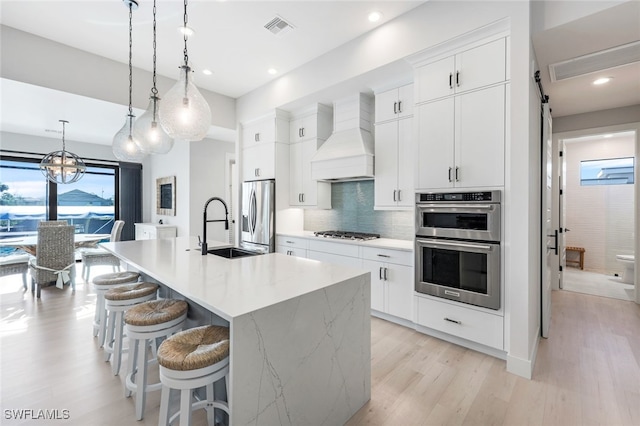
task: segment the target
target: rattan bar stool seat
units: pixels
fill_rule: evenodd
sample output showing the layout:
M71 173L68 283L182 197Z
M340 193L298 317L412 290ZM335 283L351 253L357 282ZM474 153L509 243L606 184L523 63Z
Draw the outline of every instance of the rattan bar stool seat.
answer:
M127 311L142 303L155 299L159 287L156 283L141 282L135 284L116 286L107 291L104 295L105 303L105 308L108 314L107 333L104 346L105 354L104 360L108 362L113 353L112 366L113 375L118 375L120 369L122 352L125 352L122 345L123 339L124 316Z
M125 396L128 397L135 393L135 410L137 419L141 421L144 415L146 396L148 392L156 391L161 389L161 383L147 384L148 367L150 363L155 363L157 359L149 360L147 354L148 348L151 347L155 356L155 343L157 339L168 337L182 330L187 318L188 308L187 302L183 300L162 299L142 303L128 310L124 316L125 327L130 341L129 345L130 351L127 374L125 381Z
M210 325L194 328L178 333L164 341L159 347L157 356L160 367L160 379L162 386L159 425L169 425L180 415L180 425L189 425L191 421L191 413L193 409L204 408L207 412L208 424L213 425L215 421L214 408L219 409L229 415L228 402L222 399L215 399L214 383L224 378L226 394L228 399L229 349L230 340L229 328ZM169 405L170 393L173 388L181 391L180 410L169 418ZM206 390L206 400L199 401L192 404L192 394L194 390L204 386Z
M93 281L94 287L96 294L96 308L93 325L93 335L98 336L99 346L103 347L106 334L107 319L107 315L105 307L104 295L107 291L115 286L134 283L138 281L140 277L139 272L129 271L122 272L103 274L95 277Z

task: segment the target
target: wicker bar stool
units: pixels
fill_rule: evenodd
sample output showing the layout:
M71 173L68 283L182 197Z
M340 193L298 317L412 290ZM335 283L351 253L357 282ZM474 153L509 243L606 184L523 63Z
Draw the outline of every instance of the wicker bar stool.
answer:
M159 422L159 426L167 426L179 416L181 426L191 425L191 413L193 409L204 408L207 412L208 424L214 426L214 409L218 408L229 414L228 402L215 399L213 384L224 377L228 396L229 350L229 328L209 325L190 329L176 334L163 342L158 349L158 359L162 389ZM180 410L169 419L169 402L171 389L177 389L181 390ZM192 404L192 394L194 390L202 386L206 386L206 399Z
M104 359L106 363L113 356L111 361L113 375L118 375L121 363L124 321L123 316L126 311L141 303L155 299L159 285L152 283L142 282L134 284L115 287L111 289L104 294L105 302L105 307L108 314L107 333L104 346L105 355Z
M127 284L131 284L137 282L140 276L139 272L125 271L124 272L110 273L97 276L94 278L93 283L96 294L96 307L93 325L93 335L98 336L99 346L103 348L106 328L106 313L104 295L108 290L117 286Z
M187 317L188 305L184 300L163 299L142 303L132 308L125 313L124 319L127 334L130 340L129 349L130 347L127 374L125 382L125 396L130 397L132 393L136 394L135 408L137 420L142 420L144 413L146 397L147 392L161 390L161 383L147 384L148 366L150 362L154 362L157 360L148 360L148 346L154 347L156 339L169 336L183 329Z

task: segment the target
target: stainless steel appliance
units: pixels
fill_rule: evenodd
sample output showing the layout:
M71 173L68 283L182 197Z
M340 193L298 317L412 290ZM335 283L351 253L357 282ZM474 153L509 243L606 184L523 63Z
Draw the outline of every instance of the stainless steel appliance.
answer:
M244 182L242 188L242 199L241 238L240 247L246 249L263 253L270 253L275 251L275 180L263 180L259 181Z
M416 277L415 290L418 292L496 310L500 308L501 293L500 240L501 221L500 216L500 191L487 191L483 192L451 193L416 193Z
M363 241L380 238L380 234L345 231L335 231L318 231L314 232L315 236L327 238L340 239Z

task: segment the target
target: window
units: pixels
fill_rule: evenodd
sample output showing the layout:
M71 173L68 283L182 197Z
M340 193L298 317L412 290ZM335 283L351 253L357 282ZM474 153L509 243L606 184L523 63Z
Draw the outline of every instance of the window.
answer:
M76 227L76 233L92 233L109 234L116 216L118 167L108 165L88 165L85 175L76 183L65 185L58 185L47 180L39 169L39 160L31 158L5 157L0 158L0 238L12 237L37 233L37 224L43 220L65 220Z
M603 185L634 184L634 157L626 157L624 158L589 160L581 161L580 168L580 186Z

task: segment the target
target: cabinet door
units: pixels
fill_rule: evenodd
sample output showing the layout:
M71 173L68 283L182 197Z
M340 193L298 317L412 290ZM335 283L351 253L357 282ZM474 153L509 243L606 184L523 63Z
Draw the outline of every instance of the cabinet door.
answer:
M413 273L413 268L409 266L390 264L385 264L386 282L386 312L391 315L413 321L414 278Z
M455 161L457 172L456 186L467 188L489 186L504 186L504 152L505 130L505 88L501 85L466 94L456 97L455 114L456 132Z
M301 143L301 183L302 205L307 206L316 206L318 202L318 182L311 178L311 161L317 150L317 139L310 139L312 140L307 140Z
M303 155L303 143L294 143L289 145L290 157L290 169L289 204L292 206L298 206L302 204L303 182L302 176L304 172Z
M422 105L417 110L418 151L415 162L417 181L417 188L426 189L448 188L453 186L452 177L454 162L454 97Z
M290 142L299 142L305 140L311 139L317 137L317 115L313 115L299 118L290 121L290 126L289 130L290 134Z
M371 309L381 312L385 312L384 301L384 292L383 265L382 263L368 260L363 260L362 268L371 272Z
M304 137L303 136L304 120L303 118L299 118L290 121L289 131L290 135L290 143L298 142L302 141Z
M413 118L409 118L398 121L398 152L397 156L398 164L397 170L398 174L397 195L397 206L409 207L414 205L414 175L413 171L414 165L414 160L413 131Z
M275 143L265 143L249 148L243 150L243 170L242 175L244 181L271 179L275 179Z
M158 239L175 238L176 236L176 228L174 227L158 227L160 228L155 228L156 234L156 238Z
M397 118L398 110L398 89L394 89L380 93L375 96L375 123L382 122Z
M455 88L457 93L475 89L492 84L504 81L506 77L506 40L503 38L460 53L456 55L456 81Z
M414 94L414 88L413 84L403 86L398 89L398 106L397 110L398 112L397 117L402 118L410 116L413 114Z
M423 102L447 96L454 93L454 81L455 57L451 56L426 65L417 69L416 84L416 102Z
M375 163L374 198L375 206L395 206L397 199L398 155L398 128L399 124L397 120L376 125L375 132L375 154L374 159Z
M260 144L275 142L276 138L276 127L275 118L270 117L257 121L253 121L248 124L243 126L242 133L242 148L247 148L256 146Z

